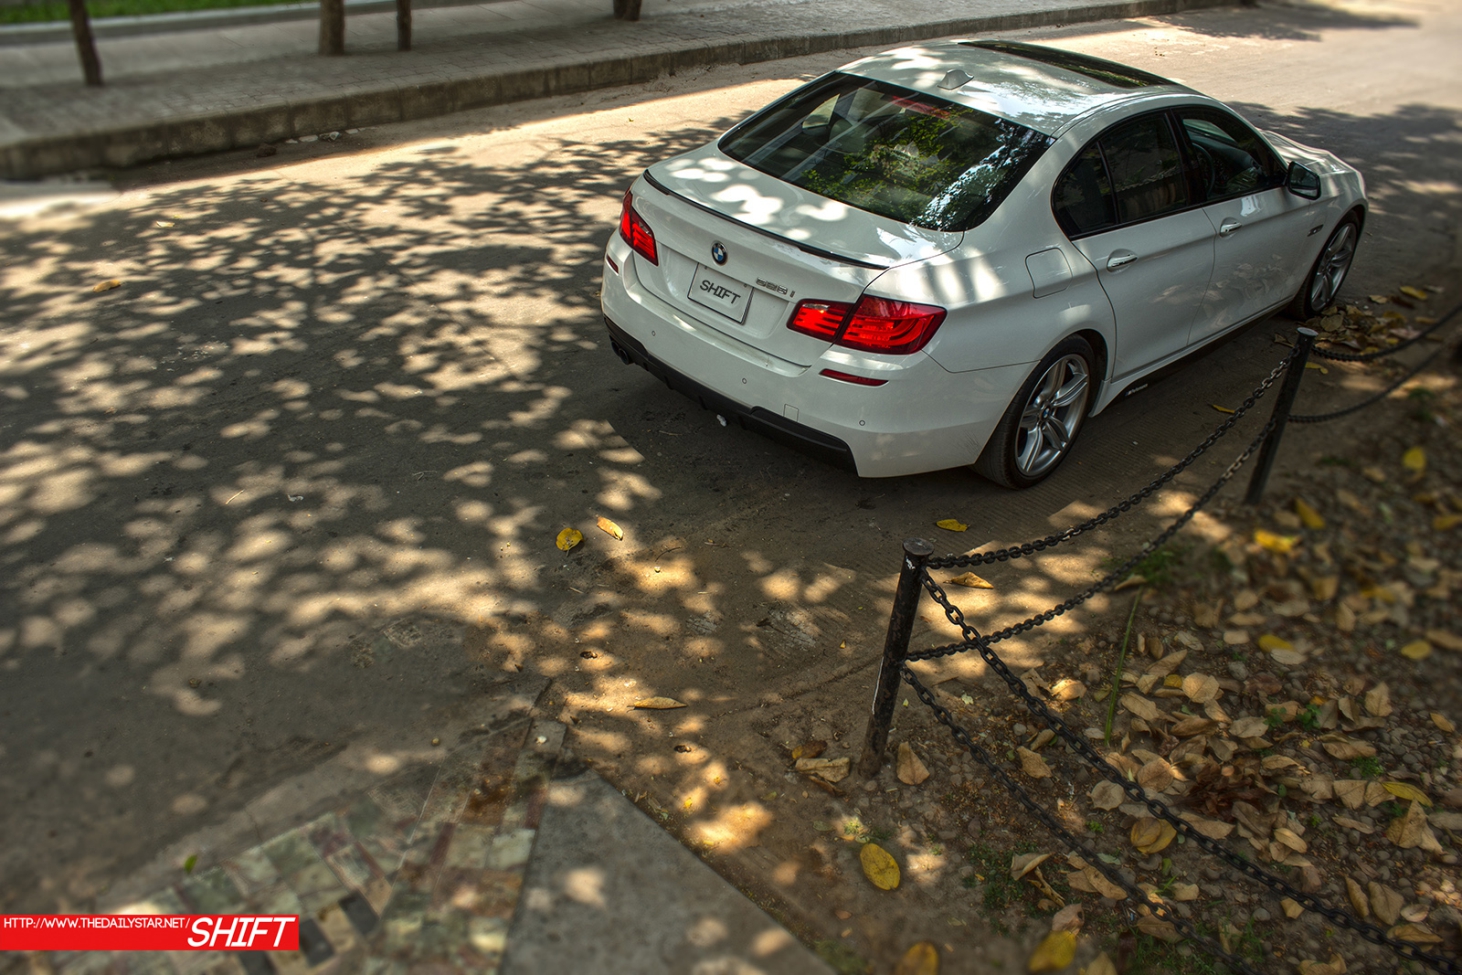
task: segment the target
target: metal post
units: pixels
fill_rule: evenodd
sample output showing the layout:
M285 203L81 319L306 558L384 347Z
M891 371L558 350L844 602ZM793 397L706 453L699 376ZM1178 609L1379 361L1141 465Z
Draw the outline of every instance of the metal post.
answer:
M858 772L865 777L876 775L881 768L901 679L900 668L907 656L918 603L922 590L920 578L925 564L935 551L931 543L918 537L903 541L904 557L894 597L881 665L865 736L865 741L858 765Z
M1261 446L1245 498L1245 504L1256 505L1261 500L1283 434L1308 361L1309 355L1318 333L1306 327L1299 327L1295 348L1295 355L1288 367L1278 392L1272 417L1273 428Z

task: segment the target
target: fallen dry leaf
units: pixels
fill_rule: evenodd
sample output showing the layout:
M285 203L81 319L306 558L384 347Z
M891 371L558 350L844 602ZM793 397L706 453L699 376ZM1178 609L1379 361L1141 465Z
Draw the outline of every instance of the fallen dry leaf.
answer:
M1345 884L1348 898L1357 916L1362 919L1368 918L1370 914L1369 897L1359 883L1352 878L1346 877Z
M797 771L814 776L832 784L837 784L848 776L850 768L850 758L844 757L839 759L805 758L797 760L794 767Z
M1040 779L1051 777L1051 770L1045 761L1041 756L1027 748L1022 747L1017 749L1017 753L1023 772L1030 777Z
M1133 846L1145 855L1150 855L1161 851L1166 848L1176 836L1176 830L1167 822L1151 817L1143 817L1134 824L1129 835Z
M1168 762L1159 757L1148 761L1137 772L1136 779L1139 785L1154 792L1162 792L1170 787L1175 779L1172 768Z
M1296 498L1294 502L1294 510L1306 528L1314 530L1323 529L1326 523L1324 519L1317 510L1302 499Z
M1419 847L1430 852L1439 853L1444 852L1435 836L1431 831L1422 804L1417 801L1412 801L1405 815L1397 818L1387 827L1386 834L1391 841L1400 848L1407 849Z
M887 851L877 844L871 842L864 845L860 853L860 864L867 879L875 886L882 890L895 890L900 884L900 871L897 861Z
M1263 634L1257 640L1260 649L1271 652L1277 650L1292 650L1293 646L1289 641L1272 634Z
M1365 835L1369 835L1374 833L1374 828L1366 823L1346 817L1338 815L1334 817L1333 822L1337 825L1344 828L1355 830Z
M1215 700L1219 694L1220 690L1217 678L1206 674L1194 673L1183 678L1182 685L1183 693L1194 703L1205 704Z
M1391 928L1387 933L1392 938L1417 944L1437 944L1442 942L1441 938L1422 925L1407 923Z
M120 287L121 282L117 279L111 279L100 282L93 286L92 292L99 293L111 290Z
M1429 295L1424 289L1409 285L1403 285L1398 289L1402 294L1419 301L1423 301L1428 300Z
M1376 755L1376 748L1368 743L1356 740L1343 738L1339 740L1325 741L1321 744L1326 752L1335 758L1345 761L1357 758L1370 757Z
M1404 467L1418 477L1426 471L1427 461L1424 449L1419 446L1413 446L1404 453L1401 461Z
M939 956L934 943L924 941L911 946L904 954L895 970L894 975L939 975Z
M1245 717L1237 720L1230 726L1230 733L1234 736L1242 739L1262 737L1268 731L1268 725L1262 718L1254 717Z
M1089 793L1093 806L1099 809L1106 810L1115 809L1125 801L1126 795L1121 786L1114 782L1103 780L1095 785Z
M1333 788L1336 795L1348 809L1358 809L1365 802L1366 783L1362 780L1338 780L1333 783Z
M1180 816L1200 833L1205 836L1212 839L1225 839L1235 828L1233 824L1225 822L1203 818L1191 813L1184 813Z
M1110 881L1093 866L1087 866L1080 873L1086 883L1086 889L1112 900L1124 900L1127 896L1126 891Z
M633 703L632 707L638 709L663 710L683 708L688 706L672 698L659 696L639 700Z
M1073 933L1079 932L1084 921L1082 906L1076 902L1059 910L1052 918L1052 931L1069 931Z
M1020 880L1052 856L1048 853L1032 853L1013 855L1010 870L1012 880Z
M1389 716L1393 710L1390 701L1390 694L1388 685L1384 681L1365 693L1363 701L1366 710L1369 714L1379 717Z
M1387 926L1396 925L1405 902L1401 894L1394 890L1372 881L1368 883L1368 893L1371 910L1377 919Z
M1450 734L1456 730L1455 725L1449 719L1437 712L1430 712L1430 718L1436 728L1445 733Z
M1274 830L1274 837L1276 841L1294 851L1302 854L1307 852L1307 843L1293 831L1285 827L1279 827Z
M1056 699L1066 701L1075 700L1084 696L1087 691L1085 684L1080 681L1068 678L1064 678L1052 684L1050 694Z
M1425 636L1428 641L1449 650L1456 652L1462 652L1462 638L1449 632L1438 629L1431 629L1426 631Z
M576 529L571 528L565 528L557 535L555 544L561 550L565 552L569 551L582 542L583 538L582 533Z
M951 518L952 519L943 519L935 523L937 527L948 531L957 532L963 532L968 529L968 525Z
M1433 801L1421 790L1407 783L1393 781L1383 783L1383 788L1393 795L1403 800L1419 802L1426 806L1431 806Z
M1419 661L1429 656L1433 649L1427 640L1416 640L1408 643L1401 647L1399 651L1402 656L1414 661Z
M1291 919L1296 919L1303 914L1304 908L1294 900L1289 898L1283 898L1281 901L1281 907L1287 917Z
M907 742L902 742L899 747L897 758L897 776L899 781L907 785L919 785L929 778L930 774L927 768Z
M1037 947L1028 960L1027 971L1032 973L1055 972L1067 967L1074 958L1077 945L1077 936L1073 931L1053 931L1047 935Z
M1141 918L1136 926L1137 930L1141 932L1168 943L1175 943L1181 940L1181 936L1174 925L1170 922L1161 919L1154 915L1148 915Z
M597 520L597 526L599 529L617 540L622 540L624 536L622 529L616 523L605 517L601 516Z
M1262 549L1279 554L1289 554L1300 541L1299 536L1285 536L1262 529L1256 529L1254 533L1254 540Z
M1462 523L1462 514L1446 514L1435 516L1432 521L1433 530L1438 532L1450 530Z
M1345 961L1340 955L1332 953L1330 960L1324 963L1311 960L1306 960L1299 963L1299 975L1346 975L1347 969Z
M828 743L824 740L812 740L794 748L791 756L794 761L800 759L812 759L820 757L826 750Z
M1172 887L1170 893L1171 900L1185 902L1196 900L1200 893L1198 885L1193 883L1175 883Z
M1115 964L1104 951L1084 969L1085 975L1118 975Z
M950 583L976 589L983 589L990 590L994 588L993 584L972 572L967 572L963 574L949 579Z
M1123 708L1135 715L1149 722L1157 720L1160 711L1154 702L1130 692L1123 695L1119 701Z

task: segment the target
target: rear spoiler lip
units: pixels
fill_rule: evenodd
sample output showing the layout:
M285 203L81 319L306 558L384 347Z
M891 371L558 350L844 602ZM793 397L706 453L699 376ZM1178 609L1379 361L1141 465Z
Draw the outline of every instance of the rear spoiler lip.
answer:
M735 222L739 226L782 243L787 244L813 256L843 264L881 271L887 270L891 265L873 263L851 258L805 244L739 221L712 208L699 203L669 189L647 170L642 174L646 182L661 193L679 200L688 205L724 220Z

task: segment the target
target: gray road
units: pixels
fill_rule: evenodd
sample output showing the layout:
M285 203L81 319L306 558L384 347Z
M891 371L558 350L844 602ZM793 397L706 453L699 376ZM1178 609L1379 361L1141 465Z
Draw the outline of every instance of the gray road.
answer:
M717 422L610 355L597 311L598 259L625 184L651 160L703 141L767 100L846 58L819 56L364 133L336 145L291 146L269 161L227 157L130 174L118 197L0 224L0 836L0 910L84 907L161 850L228 816L270 787L381 731L424 742L440 716L506 671L533 670L555 679L552 697L609 775L672 774L666 728L700 735L713 763L734 764L740 741L717 733L718 719L850 673L847 709L829 718L838 734L856 734L901 539L955 516L972 529L942 548L1025 540L1104 507L1187 450L1277 359L1266 323L1088 425L1072 461L1038 490L1010 495L962 471L865 482ZM1375 207L1349 293L1456 282L1462 251L1462 11L1416 2L1219 10L1159 21L1021 33L1173 75L1236 104L1263 125L1333 150L1365 169ZM1038 610L1087 580L1102 559L1135 543L1228 459L1202 464L1154 507L1071 554L1004 571L994 620ZM423 615L463 626L460 652L387 652L374 630ZM624 713L627 703L655 692L702 704L695 728ZM566 556L552 542L565 525L584 531L585 544ZM1291 445L1290 458L1311 457L1328 446L1316 439ZM623 526L622 542L593 527L601 515Z

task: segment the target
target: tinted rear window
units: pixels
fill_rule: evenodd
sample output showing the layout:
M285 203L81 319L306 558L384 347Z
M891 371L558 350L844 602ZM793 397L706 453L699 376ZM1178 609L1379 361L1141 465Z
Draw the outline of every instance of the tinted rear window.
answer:
M960 42L965 46L989 50L1034 61L1073 72L1121 89L1130 89L1174 84L1169 80L1156 75L1110 61L1053 48L1015 42L987 41Z
M720 150L749 166L814 193L875 214L929 229L955 231L968 229L987 219L1050 143L1049 137L1004 119L922 93L854 76L835 73L808 85L751 117L724 136Z

